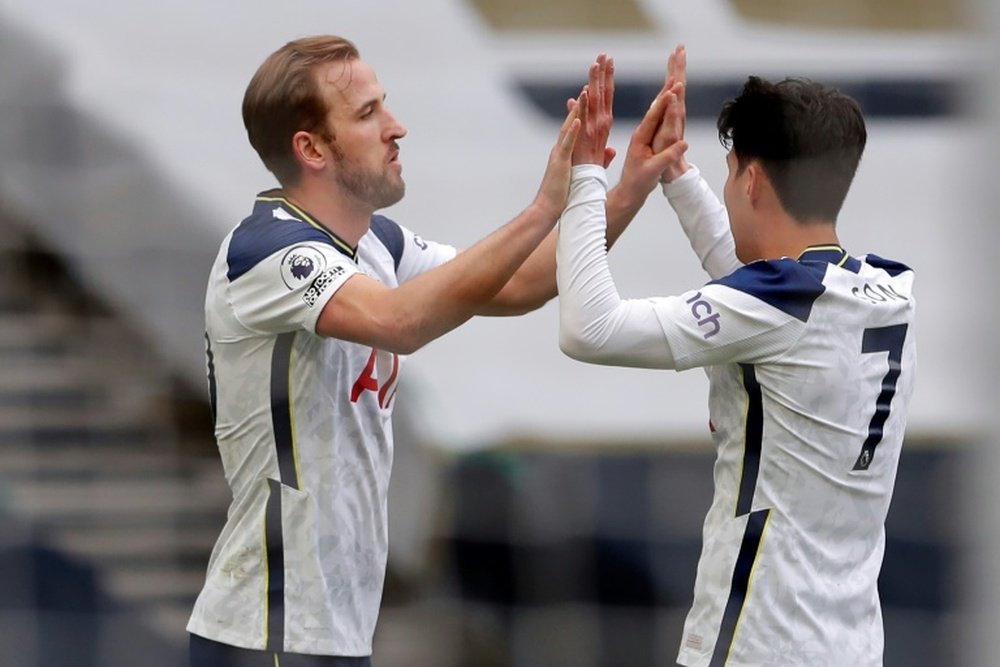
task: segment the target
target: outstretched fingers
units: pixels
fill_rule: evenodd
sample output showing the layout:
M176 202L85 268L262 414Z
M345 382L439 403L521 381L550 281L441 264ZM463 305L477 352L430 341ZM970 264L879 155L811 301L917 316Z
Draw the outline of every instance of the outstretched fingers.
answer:
M581 124L578 140L573 155L573 164L591 164L608 165L612 157L606 149L612 121L613 85L613 61L603 52L588 69L588 80L576 104Z
M668 58L666 77L665 75L664 89L668 89L672 87L674 83L679 82L686 85L686 70L687 64L686 53L686 49L683 44L679 44Z
M591 110L609 125L612 115L614 91L614 59L601 52L589 69L588 86L592 92Z
M581 107L578 101L574 100L572 105L568 104L569 110L567 115L561 127L559 138L557 145L561 153L564 153L567 158L571 154L581 127L581 121L579 117L581 112ZM586 94L581 92L581 99Z
M607 56L604 72L605 104L605 111L610 119L613 117L613 103L615 88L614 77L615 67L613 58Z
M559 135L550 152L548 162L534 203L553 224L558 218L564 208L568 194L572 160L582 125L579 117L582 110L581 99L571 106L561 126Z
M632 142L636 144L647 145L651 145L654 137L664 117L664 109L666 105L666 91L661 91L653 101L634 132L633 131Z
M657 127L651 144L654 152L659 152L669 145L683 138L686 130L686 108L683 95L684 84L676 81L668 91L661 93L664 103L661 121Z
M658 152L671 143L684 137L686 126L686 109L687 61L686 48L680 43L668 57L664 86L661 92L672 94L662 122L658 128L652 142L654 152Z
M683 136L686 119L685 94L686 84L686 48L682 45L678 45L668 58L667 70L663 87L653 101L633 134L632 142L650 146L658 153L671 137L675 140Z

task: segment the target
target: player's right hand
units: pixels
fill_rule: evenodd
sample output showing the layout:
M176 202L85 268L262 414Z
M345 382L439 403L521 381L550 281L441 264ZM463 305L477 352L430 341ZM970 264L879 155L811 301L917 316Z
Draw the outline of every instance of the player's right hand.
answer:
M571 106L561 127L558 139L550 152L546 169L538 192L533 203L553 224L561 216L568 198L573 152L581 127L581 122L578 116L579 103Z

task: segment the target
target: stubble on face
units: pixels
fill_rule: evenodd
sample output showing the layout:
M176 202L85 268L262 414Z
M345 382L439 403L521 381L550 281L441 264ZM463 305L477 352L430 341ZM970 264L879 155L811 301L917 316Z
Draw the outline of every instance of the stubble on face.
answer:
M334 173L334 180L342 191L358 201L364 202L376 210L388 207L400 201L405 193L405 184L400 174L390 167L388 159L379 167L371 167L351 155L338 143L332 127L327 127L327 141L338 165ZM326 83L340 99L330 103L350 104L348 89L355 83L354 70L355 60L347 60L342 63L340 68L333 67L327 73ZM395 140L387 145L387 157L390 152L398 152L399 146Z
M400 201L405 193L405 183L399 175L391 171L387 163L380 169L367 168L347 155L337 146L335 138L331 143L338 163L338 168L335 173L335 180L344 191L354 198L368 204L377 210L388 207ZM398 146L393 142L390 150L398 150Z

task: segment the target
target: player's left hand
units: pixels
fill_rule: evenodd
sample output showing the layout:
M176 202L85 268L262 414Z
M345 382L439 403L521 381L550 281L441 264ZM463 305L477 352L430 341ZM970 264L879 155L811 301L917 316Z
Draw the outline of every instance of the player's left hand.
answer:
M631 137L624 163L620 182L617 188L632 201L642 202L655 187L668 166L682 162L688 144L682 139L674 139L672 143L658 152L653 149L654 136L666 117L676 112L672 110L678 103L678 98L675 92L664 89L655 99Z

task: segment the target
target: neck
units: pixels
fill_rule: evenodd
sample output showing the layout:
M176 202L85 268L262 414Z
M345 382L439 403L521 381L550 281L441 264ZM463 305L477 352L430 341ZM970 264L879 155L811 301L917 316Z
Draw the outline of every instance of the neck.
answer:
M291 187L283 188L285 195L291 202L311 215L315 221L347 243L356 248L360 240L369 230L371 217L374 212L369 205L358 202L353 198L344 196L338 192L301 183Z
M816 245L840 245L834 222L822 220L799 221L788 214L775 198L765 198L755 212L756 218L752 225L756 232L756 244L760 259L777 259L783 257L797 258L806 248Z
M808 247L820 245L840 245L835 226L831 223L818 222L814 223L802 224L792 220L782 231L775 240L767 254L771 258L785 257L798 258Z

